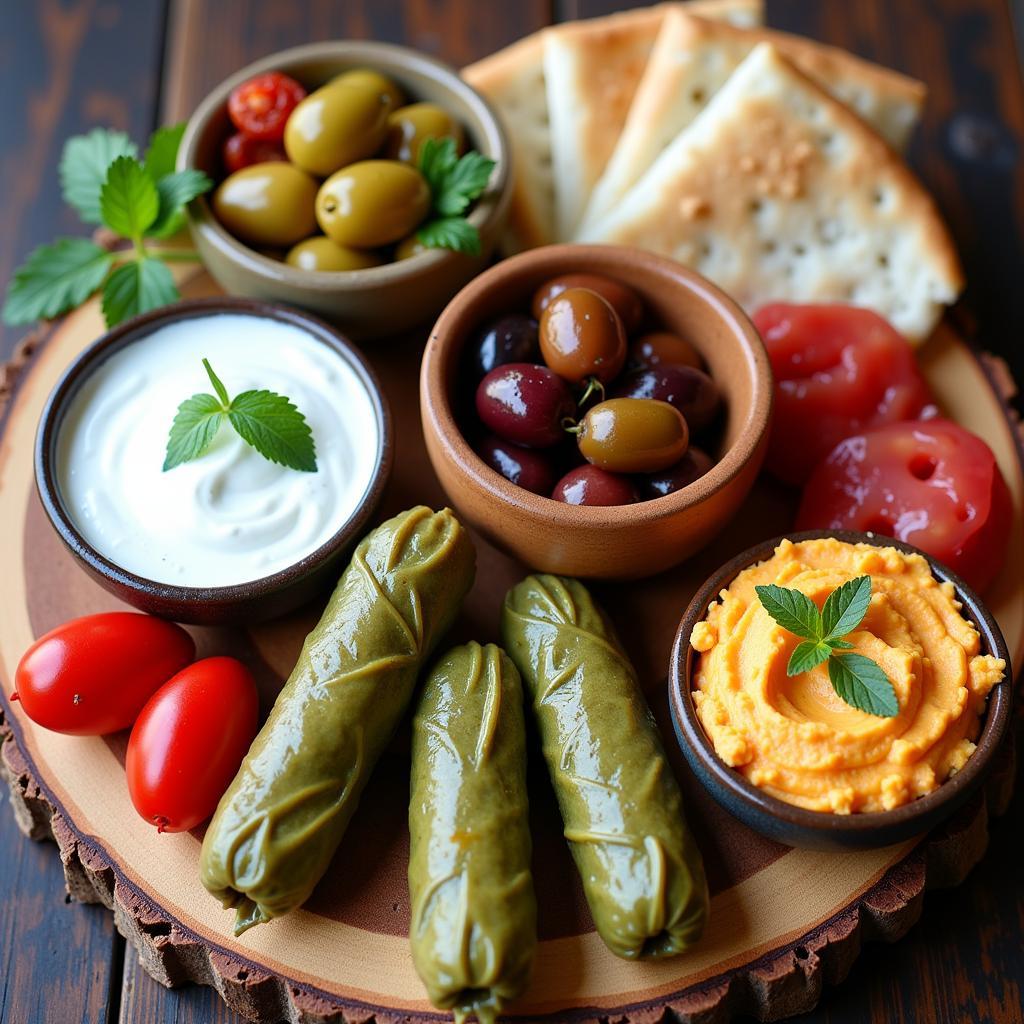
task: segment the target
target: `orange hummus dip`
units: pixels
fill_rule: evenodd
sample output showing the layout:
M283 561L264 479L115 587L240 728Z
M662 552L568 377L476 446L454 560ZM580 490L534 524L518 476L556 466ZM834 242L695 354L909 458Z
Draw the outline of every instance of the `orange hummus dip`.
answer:
M771 558L742 572L692 631L690 643L699 654L693 697L698 717L721 759L770 795L808 809L841 813L880 811L897 807L933 790L964 765L973 752L988 694L1004 674L1005 662L980 653L980 634L962 615L951 584L936 580L926 559L888 547L828 540L782 541ZM761 605L754 588L769 583L802 591L820 608L829 594L848 580L866 574L872 576L872 602L859 628L847 637L855 651L874 660L888 674L900 706L896 717L877 717L846 704L833 690L826 665L790 678L785 670L798 638L779 626Z

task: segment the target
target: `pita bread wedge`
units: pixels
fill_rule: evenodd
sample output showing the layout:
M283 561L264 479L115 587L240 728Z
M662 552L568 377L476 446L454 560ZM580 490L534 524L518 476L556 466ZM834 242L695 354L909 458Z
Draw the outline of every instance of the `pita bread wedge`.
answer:
M633 245L670 256L704 273L751 311L770 301L845 303L874 309L913 342L923 341L962 289L963 278L953 244L931 198L894 151L855 114L794 67L771 43L760 43L690 125L669 146L608 216L586 234L586 240Z
M745 30L728 24L696 18L679 7L668 10L614 152L594 190L583 218L584 227L608 212L678 133L688 125L759 42L770 41L803 72L857 112L897 149L902 150L920 115L926 92L924 84L856 57L845 51L788 34L761 29Z

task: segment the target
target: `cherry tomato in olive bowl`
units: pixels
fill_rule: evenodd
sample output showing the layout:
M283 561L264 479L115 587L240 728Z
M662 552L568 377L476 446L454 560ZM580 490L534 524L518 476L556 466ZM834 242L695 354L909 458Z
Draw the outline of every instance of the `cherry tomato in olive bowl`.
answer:
M285 126L289 116L298 104L307 94L305 88L294 79L280 72L270 72L252 78L237 86L229 96L228 105L229 117L237 129L255 139L279 141L283 138Z
M990 585L1004 563L1012 521L1011 496L990 448L983 440L951 421L936 419L887 425L842 440L815 471L805 488L796 529L846 529L883 534L916 546L941 561L980 592Z
M222 154L225 170L230 174L249 166L261 163L288 160L280 142L255 138L240 132L232 135L225 141Z
M168 679L191 662L196 652L193 640L181 627L153 616L131 612L107 612L71 620L39 638L23 656L16 670L14 699L18 700L31 721L53 731L75 735L104 735L130 728L151 695Z
M256 734L258 723L258 693L251 673L241 662L229 657L209 657L188 666L163 685L145 705L134 726L128 743L125 766L129 794L138 813L162 832L179 832L193 829L212 815L219 801L233 779Z
M802 305L776 304L764 307L752 317L767 350L775 378L775 403L767 466L774 475L791 484L804 484L820 461L843 439L883 424L923 417L933 401L908 342L877 314L869 310L839 305Z

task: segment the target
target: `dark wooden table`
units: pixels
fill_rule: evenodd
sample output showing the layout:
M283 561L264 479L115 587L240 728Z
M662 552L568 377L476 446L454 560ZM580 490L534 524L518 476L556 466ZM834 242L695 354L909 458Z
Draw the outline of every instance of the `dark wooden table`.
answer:
M185 118L210 86L254 58L300 42L341 37L371 37L408 43L462 65L554 20L567 20L630 5L605 0L130 0L0 0L0 284L36 244L81 230L58 196L57 163L64 138L98 124L124 129L140 140L160 122ZM911 149L911 162L937 197L959 243L970 282L966 300L982 346L1003 355L1024 382L1024 102L1013 20L1023 29L1024 0L782 0L768 0L769 24L840 45L921 78L932 90L925 120ZM146 1024L238 1022L210 989L167 992L146 976L103 908L66 905L60 861L53 846L24 840L6 808L0 808L0 1022L7 1024ZM896 947L868 946L847 981L824 996L821 1009L801 1020L839 1022L1024 1022L1024 873L1014 832L1024 809L1022 786L1010 815L994 826L989 854L964 885L952 892L929 894L920 924ZM0 328L0 359L8 358L19 333Z

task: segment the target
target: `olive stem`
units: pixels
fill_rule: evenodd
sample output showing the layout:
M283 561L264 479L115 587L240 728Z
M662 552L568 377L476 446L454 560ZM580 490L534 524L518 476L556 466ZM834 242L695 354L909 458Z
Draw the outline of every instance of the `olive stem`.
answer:
M600 395L601 402L605 400L605 390L604 385L596 376L592 376L587 379L587 383L584 391L578 403L580 405L585 404L592 395L597 391Z
M567 432L576 435L580 434L582 431L582 425L571 417L565 417L561 422L562 428Z

